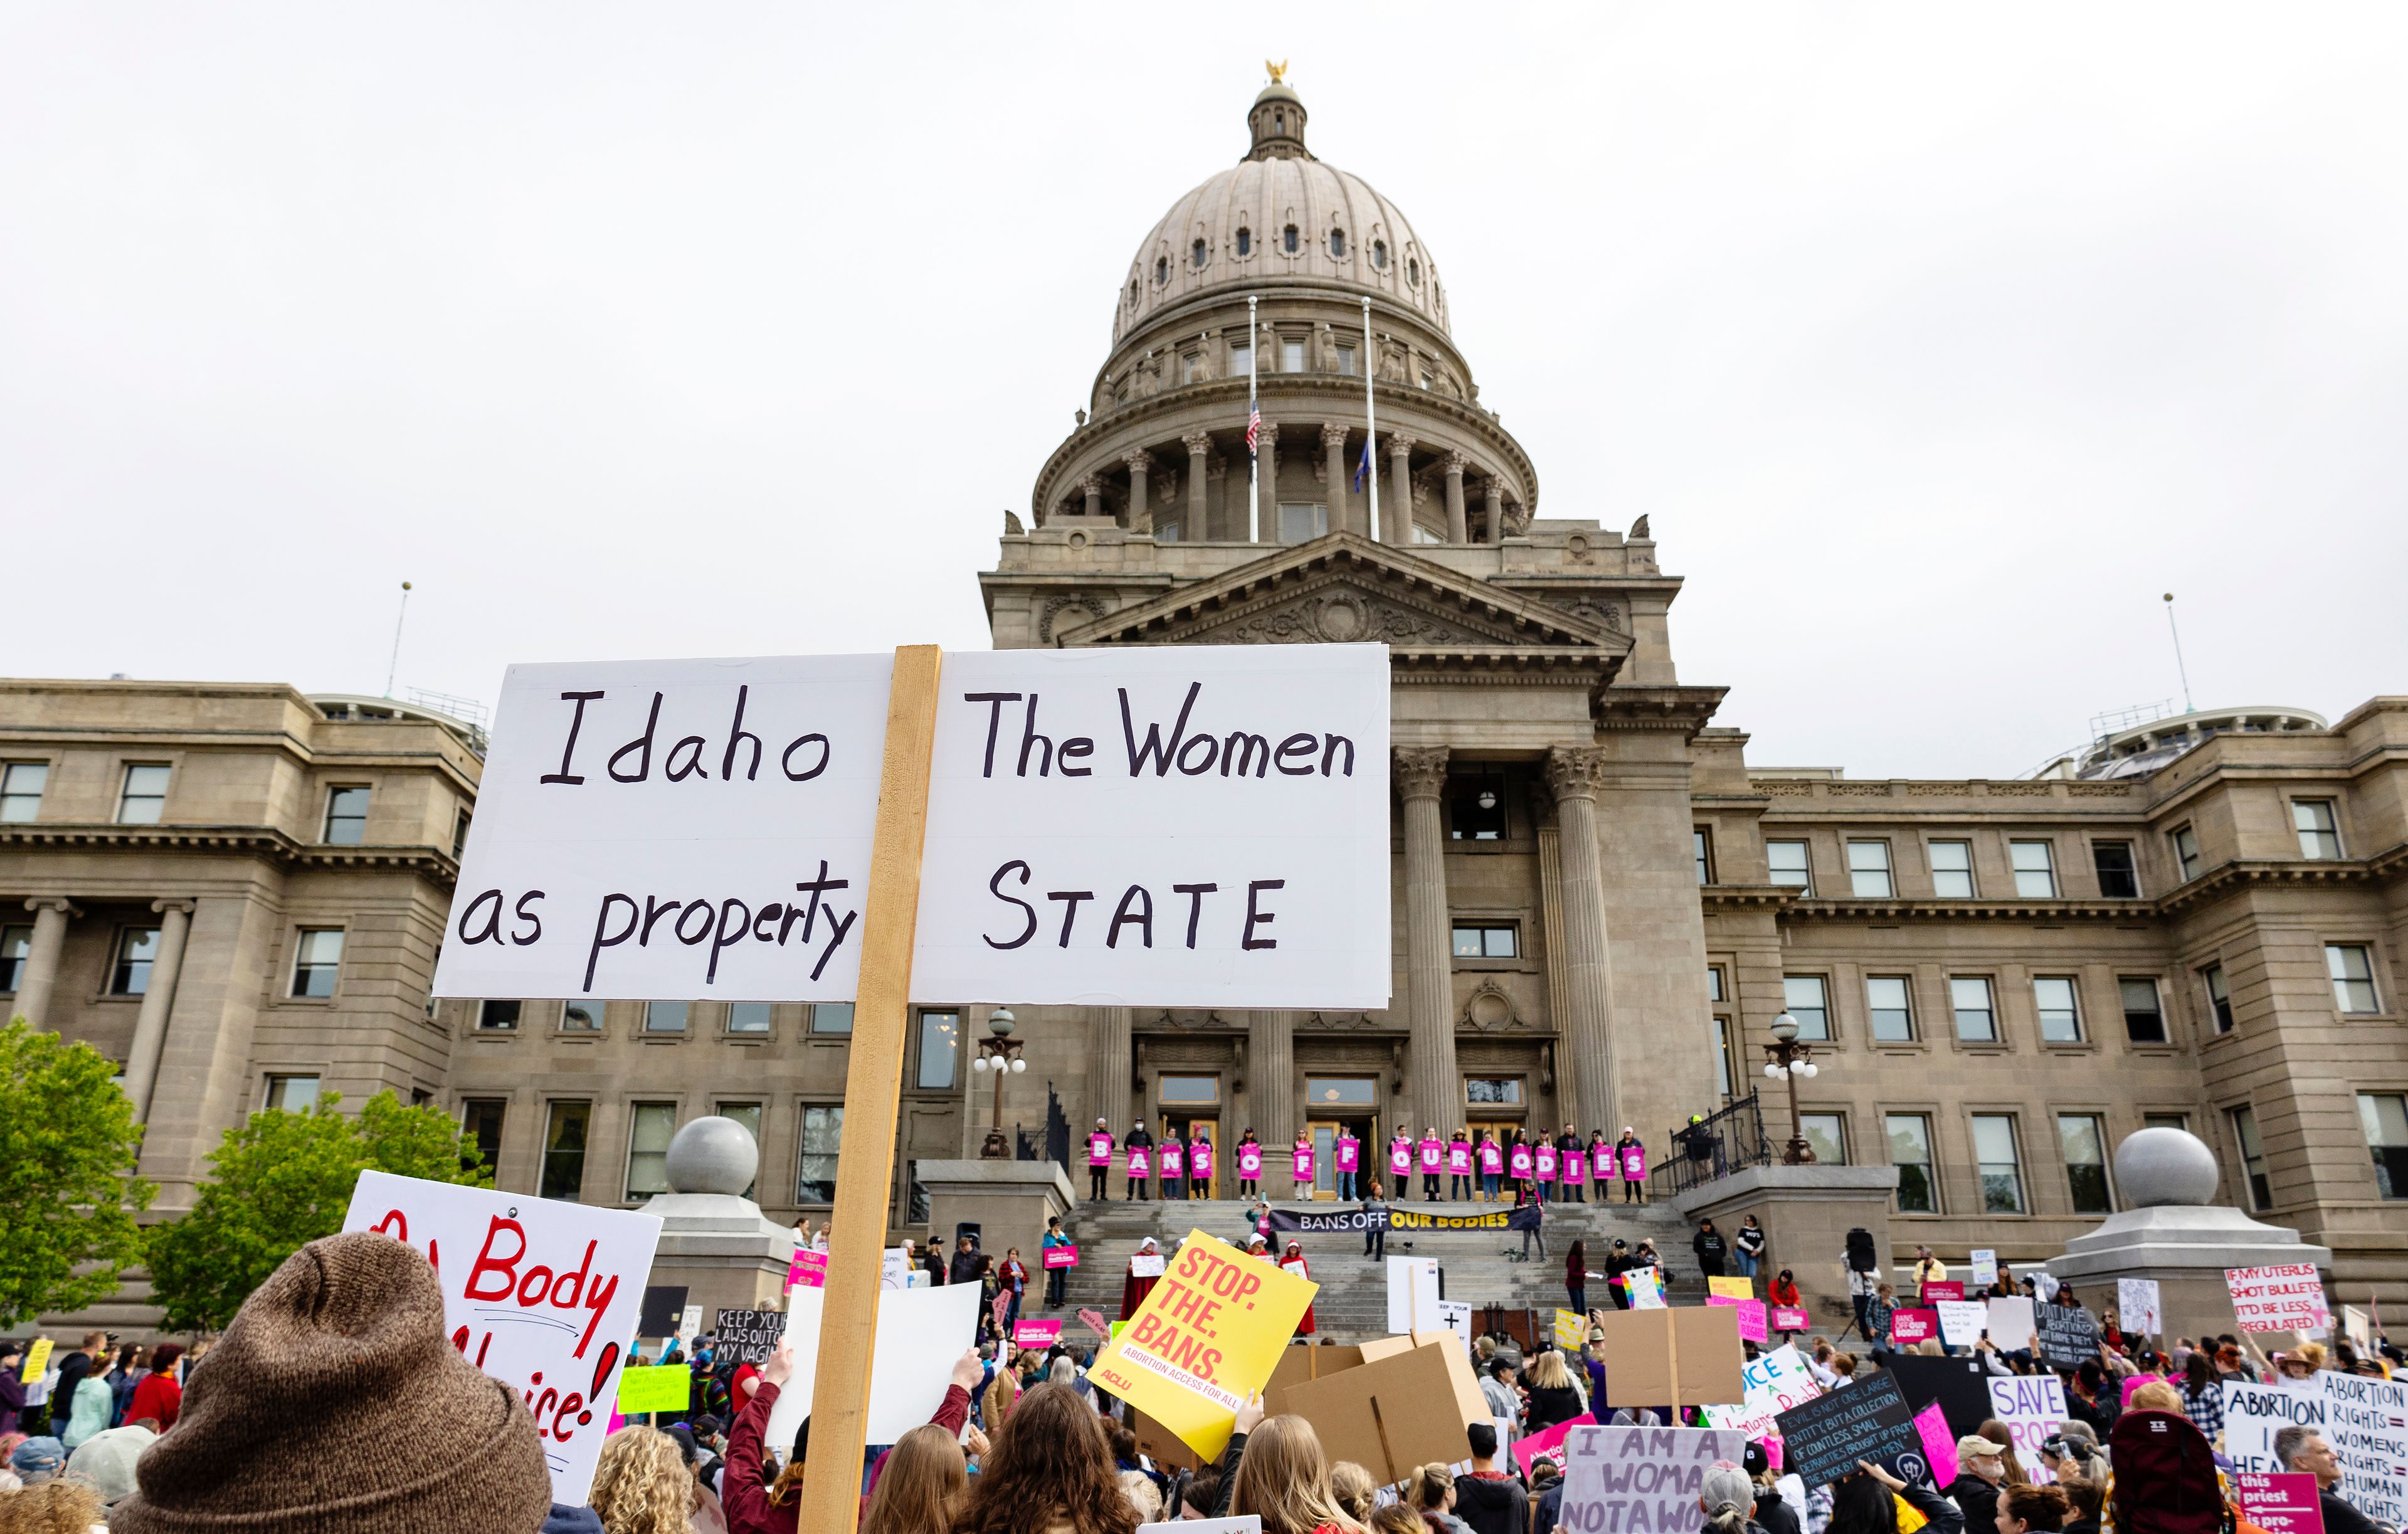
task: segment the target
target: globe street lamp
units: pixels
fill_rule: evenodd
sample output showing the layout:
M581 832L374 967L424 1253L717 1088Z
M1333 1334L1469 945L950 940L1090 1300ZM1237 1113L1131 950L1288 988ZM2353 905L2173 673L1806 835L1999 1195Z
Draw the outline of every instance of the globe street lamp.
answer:
M974 1072L994 1074L993 1123L980 1152L980 1159L1010 1159L1012 1153L1001 1124L1003 1078L1008 1073L1025 1073L1026 1062L1019 1055L1024 1042L1011 1037L1017 1019L1008 1007L997 1007L987 1020L991 1038L981 1041L973 1066Z
M1769 1025L1775 1042L1767 1046L1768 1061L1764 1072L1769 1079L1786 1079L1793 1133L1784 1150L1784 1162L1790 1165L1810 1164L1816 1160L1813 1148L1803 1136L1797 1094L1799 1077L1813 1078L1818 1071L1809 1044L1799 1041L1799 1025L1796 1018L1785 1011Z

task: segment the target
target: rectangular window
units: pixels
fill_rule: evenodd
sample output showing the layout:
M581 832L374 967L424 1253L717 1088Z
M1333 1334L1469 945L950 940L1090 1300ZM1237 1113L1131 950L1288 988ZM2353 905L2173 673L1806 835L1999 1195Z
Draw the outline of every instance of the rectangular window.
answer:
M1882 840L1851 840L1846 844L1852 893L1857 898L1889 898L1893 892L1888 842Z
M1843 1113L1801 1113L1799 1118L1799 1134L1807 1142L1818 1162L1828 1165L1844 1165L1848 1163L1847 1141Z
M327 998L334 995L344 945L344 930L338 929L302 929L297 936L291 996L297 997Z
M567 1001L565 1006L562 1025L563 1031L579 1032L597 1032L601 1030L606 1017L606 1002L590 998L580 998Z
M1197 381L1200 375L1201 366L1200 353L1182 353L1181 361L1182 383L1192 384Z
M1283 371L1293 374L1305 372L1306 368L1306 341L1297 338L1282 338Z
M116 819L118 824L157 824L161 820L170 771L168 765L128 765L125 770Z
M1182 525L1177 520L1156 522L1154 535L1157 543L1176 543L1182 540Z
M1709 998L1711 1002L1719 1003L1727 999L1723 971L1719 966L1709 966L1707 971L1709 985Z
M0 993L13 994L22 988L24 971L29 960L33 931L31 925L12 925L0 928Z
M851 1035L853 1023L853 1003L824 1003L813 1006L810 1032L826 1035Z
M1232 343L1229 350L1232 378L1247 377L1251 373L1253 366L1253 352L1250 343L1240 341Z
M2230 1111L2230 1122L2253 1211L2262 1211L2272 1208L2270 1181L2253 1108L2243 1105Z
M1166 1105L1197 1106L1213 1105L1219 1101L1218 1078L1214 1076L1164 1075L1158 1079L1157 1100ZM1368 1079L1314 1079L1307 1081L1308 1100L1316 1105L1326 1102L1348 1104L1369 1101Z
M46 786L48 767L40 763L12 763L0 766L0 823L26 823L36 819Z
M922 1012L916 1085L923 1090L950 1089L955 1085L961 1029L959 1013L948 1011Z
M809 1105L803 1108L797 1173L796 1201L805 1206L832 1204L836 1188L839 1148L844 1111L842 1105Z
M687 1031L690 1012L690 1003L668 1001L651 1001L646 1003L643 1031L647 1034L668 1035L682 1035Z
M2180 1112L2146 1112L2143 1114L2143 1127L2169 1127L2188 1132L2187 1114Z
M1340 342L1337 346L1338 370L1341 376L1354 377L1356 371L1356 349L1352 345Z
M1784 976L1784 1009L1799 1023L1799 1039L1818 1041L1830 1039L1826 982L1820 976Z
M1492 841L1504 839L1508 828L1503 780L1494 773L1465 776L1449 782L1447 800L1451 839Z
M2061 1150L2067 1170L2072 1208L2079 1214L2101 1214L2113 1212L2100 1119L2094 1115L2059 1114L2057 1123Z
M2234 1025L2234 1015L2225 974L2219 964L2208 966L2200 972L2209 999L2216 1031L2220 1034L2230 1032Z
M479 1003L477 1027L481 1031L511 1031L517 1028L521 1020L523 1002L516 999L488 999Z
M1518 953L1517 928L1510 925L1456 925L1453 929L1454 956L1459 958L1514 958Z
M1693 854L1697 882L1701 886L1713 884L1711 831L1705 827L1694 827L1693 832Z
M321 1078L315 1075L273 1075L268 1077L265 1107L271 1111L308 1112L319 1101Z
M1811 896L1812 884L1807 843L1803 841L1780 840L1766 842L1770 883L1795 888Z
M729 1034L766 1035L771 1031L772 1012L771 1004L764 1002L740 1002L730 1005L726 1026Z
M1733 1054L1729 1018L1717 1015L1713 1020L1717 1047L1718 1089L1722 1097L1727 1101L1736 1097L1735 1084L1738 1075Z
M2051 1042L2078 1042L2083 1037L2078 1008L2075 982L2071 977L2036 977L2033 982L2042 1039Z
M2343 856L2334 803L2329 800L2293 800L2292 812L2302 858L2317 860L2338 859Z
M2172 833L2172 840L2180 878L2186 882L2198 875L2200 863L2200 853L2195 831L2190 826L2183 826Z
M2020 898L2057 898L2057 893L2051 844L2045 841L2010 841L2010 852L2016 896Z
M1466 1102L1476 1105L1520 1105L1523 1101L1523 1081L1519 1078L1466 1078Z
M464 1135L474 1146L462 1156L463 1168L471 1169L481 1167L489 1176L497 1168L507 1106L504 1099L471 1099L463 1104L462 1128Z
M591 1104L583 1101L555 1101L550 1105L538 1193L541 1197L576 1202L580 1196Z
M2140 893L2136 867L2131 843L2123 841L2097 841L2092 844L2094 867L2101 897L2115 899L2138 898Z
M1899 1170L1898 1207L1901 1213L1938 1213L1929 1119L1920 1114L1895 1113L1885 1116L1891 1164Z
M2144 977L2119 977L2118 985L2128 1040L2142 1043L2164 1043L2167 1039L2157 981Z
M363 844L371 790L364 786L333 787L328 794L322 840L332 845L358 845Z
M672 1103L637 1103L632 1106L629 1149L625 1183L625 1199L631 1203L668 1191L665 1154L677 1127L677 1107Z
M1303 543L1325 535L1328 532L1326 505L1323 503L1280 503L1278 509L1280 541L1284 544Z
M1885 1042L1909 1042L1914 1039L1908 977L1876 977L1867 979L1868 1003L1873 1039Z
M455 823L455 830L452 853L455 859L464 855L473 816L471 811L464 810L457 812Z
M160 928L130 926L121 929L111 976L110 994L122 996L137 996L146 995L158 947Z
M2372 1013L2380 1011L2373 981L2370 949L2366 945L2328 944L2325 950L2338 1009L2344 1013Z
M2362 1125L2373 1162L2379 1197L2385 1199L2408 1199L2408 1097L2399 1094L2359 1094L2358 1101Z
M1986 977L1952 977L1949 982L1952 1006L1958 1039L1965 1041L1996 1042L1998 1038L1991 982Z
M2013 1116L1977 1113L1971 1117L1972 1138L1985 1213L2021 1214L2026 1211Z
M1928 845L1936 898L1972 898L1976 893L1970 841L1961 840L1937 840Z

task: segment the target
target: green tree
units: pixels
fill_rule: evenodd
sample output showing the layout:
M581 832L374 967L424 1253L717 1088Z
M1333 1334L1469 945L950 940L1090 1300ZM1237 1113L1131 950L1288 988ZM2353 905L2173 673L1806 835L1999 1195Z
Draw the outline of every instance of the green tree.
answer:
M356 1117L338 1111L339 1093L327 1093L308 1112L264 1109L227 1134L210 1157L213 1178L202 1186L190 1215L152 1231L149 1250L154 1299L165 1308L170 1329L219 1329L230 1321L248 1295L299 1246L339 1229L360 1171L373 1169L434 1181L490 1187L490 1177L470 1140L438 1109L405 1106L389 1091L369 1099Z
M122 1268L140 1262L143 1243L134 1214L147 1207L155 1188L136 1174L143 1129L134 1122L131 1103L113 1082L116 1065L85 1044L67 1045L57 1033L36 1031L20 1016L0 1029L0 1329L45 1312L78 1310L115 1292Z

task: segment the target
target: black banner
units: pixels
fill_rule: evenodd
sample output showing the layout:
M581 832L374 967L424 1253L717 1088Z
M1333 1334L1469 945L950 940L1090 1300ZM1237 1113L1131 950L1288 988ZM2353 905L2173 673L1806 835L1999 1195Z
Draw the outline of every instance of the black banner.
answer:
M2040 1361L2052 1369L2073 1369L2097 1358L2100 1343L2095 1319L2084 1309L2049 1304L2035 1306L2036 1337L2035 1352Z
M638 1335L644 1338L666 1338L677 1335L687 1298L688 1286L655 1285L645 1290L639 1310Z
M1517 1210L1471 1215L1446 1215L1398 1210L1377 1212L1361 1210L1301 1211L1271 1210L1268 1216L1270 1229L1281 1232L1313 1233L1361 1233L1376 1227L1396 1230L1517 1230L1541 1228L1544 1209L1533 1203Z
M1809 1489L1833 1482L1856 1469L1858 1459L1877 1463L1912 1453L1920 1460L1921 1445L1912 1412L1896 1380L1886 1372L1878 1371L1776 1414L1784 1469L1796 1471Z
M1916 1412L1937 1400L1953 1434L1960 1437L1972 1435L1992 1413L1986 1371L1978 1358L1963 1355L1937 1357L1908 1354L1894 1354L1884 1367L1896 1377L1908 1405Z
M723 1309L716 1312L715 1337L716 1358L757 1365L768 1360L785 1332L788 1318L784 1312Z

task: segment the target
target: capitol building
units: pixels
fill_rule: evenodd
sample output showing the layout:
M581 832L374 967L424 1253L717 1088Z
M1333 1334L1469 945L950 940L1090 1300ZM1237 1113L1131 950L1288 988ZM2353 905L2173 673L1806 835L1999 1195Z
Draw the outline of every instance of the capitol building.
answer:
M1001 1129L1025 1155L1062 1154L1096 1121L1267 1143L1438 1128L1638 1131L1662 1161L1674 1126L1738 1103L1773 1151L1801 1139L1818 1164L1885 1168L1891 1248L2046 1258L2119 1207L2114 1148L2143 1126L2182 1125L2215 1150L2227 1202L2331 1250L2337 1300L2408 1299L2408 695L2371 698L2338 719L2262 704L2132 722L2033 777L1900 781L1756 764L1714 678L1684 677L1674 638L1681 574L1659 567L1644 507L1542 504L1539 466L1500 423L1452 332L1444 265L1401 208L1312 152L1304 100L1276 79L1245 111L1237 160L1172 199L1109 294L1110 337L1075 430L1044 453L980 584L996 647L1382 641L1392 654L1394 988L1385 1010L1349 1012L1018 1008L1025 1073L1003 1077ZM0 683L0 986L17 1011L112 1055L150 1127L141 1161L166 1214L186 1207L222 1131L257 1109L390 1091L456 1113L508 1189L624 1207L665 1189L667 1140L683 1122L718 1112L748 1124L763 1153L754 1197L773 1219L823 1214L832 1199L852 1022L847 1006L428 999L482 760L482 733L454 710L251 684L8 680ZM914 1009L890 1215L896 1233L925 1232L920 1163L975 1158L994 1124L994 1076L972 1069L987 1008ZM1791 1090L1763 1076L1772 1023L1786 1014L1818 1065Z

